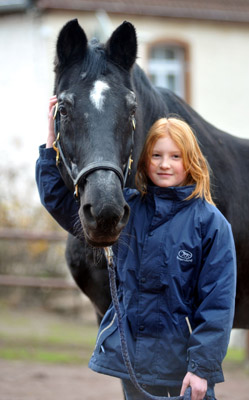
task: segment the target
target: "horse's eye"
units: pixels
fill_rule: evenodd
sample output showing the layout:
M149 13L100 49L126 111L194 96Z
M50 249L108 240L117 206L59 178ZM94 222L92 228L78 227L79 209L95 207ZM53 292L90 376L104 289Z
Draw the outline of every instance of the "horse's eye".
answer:
M136 111L137 105L135 93L133 91L129 91L129 92L126 96L127 103L131 117L132 115L133 117Z
M136 106L135 104L131 110L130 114L132 115L130 116L134 116L137 108L137 104Z
M61 116L66 116L67 115L67 111L65 107L63 106L59 106L59 111Z
M130 108L130 112L131 116L134 116L137 109L137 103L138 102L134 101L131 106Z
M131 111L131 115L133 118L136 112L137 107L134 107Z

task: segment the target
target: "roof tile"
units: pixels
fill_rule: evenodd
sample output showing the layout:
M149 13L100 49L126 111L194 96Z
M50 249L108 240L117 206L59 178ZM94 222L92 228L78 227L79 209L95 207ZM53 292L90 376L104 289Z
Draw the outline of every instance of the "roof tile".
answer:
M82 11L94 11L101 9L111 13L122 13L139 15L162 16L172 18L178 18L204 20L211 20L237 22L249 22L249 0L190 0L103 0L37 0L37 7L44 9L64 9Z

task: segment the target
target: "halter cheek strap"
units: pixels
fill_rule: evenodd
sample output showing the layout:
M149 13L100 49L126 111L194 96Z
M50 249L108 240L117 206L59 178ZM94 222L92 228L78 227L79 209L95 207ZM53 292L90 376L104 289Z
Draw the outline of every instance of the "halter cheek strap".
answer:
M53 148L56 152L56 165L59 165L61 159L72 181L75 188L74 196L77 201L78 199L79 192L78 188L79 182L84 179L85 180L87 175L97 170L110 170L114 172L120 178L122 189L125 185L128 176L131 171L132 161L133 163L132 154L134 141L135 123L135 119L136 118L132 117L132 143L129 157L125 167L124 174L120 167L113 163L109 161L105 161L89 163L86 167L82 168L78 174L76 175L73 173L67 161L60 144L60 116L58 112L58 103L56 103L53 116L54 122L54 130L56 134L56 139L53 144Z

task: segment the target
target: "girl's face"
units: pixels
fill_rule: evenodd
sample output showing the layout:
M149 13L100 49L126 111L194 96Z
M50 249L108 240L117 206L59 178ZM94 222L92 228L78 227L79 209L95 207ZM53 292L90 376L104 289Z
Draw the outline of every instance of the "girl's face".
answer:
M186 172L184 168L183 163L182 155L181 151L176 144L171 138L170 136L166 136L157 140L154 146L152 154L151 159L148 164L147 169L147 175L156 186L162 187L183 186L186 178Z

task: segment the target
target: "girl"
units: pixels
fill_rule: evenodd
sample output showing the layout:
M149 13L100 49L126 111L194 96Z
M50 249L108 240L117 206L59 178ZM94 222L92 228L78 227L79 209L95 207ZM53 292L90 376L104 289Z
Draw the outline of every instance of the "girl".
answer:
M184 121L176 118L161 118L151 127L138 163L136 182L138 190L124 189L124 195L131 209L130 219L119 240L113 247L117 272L119 302L131 361L138 380L149 393L159 396L181 396L189 385L192 389L192 400L214 399L214 384L224 381L221 364L226 353L233 320L235 292L235 274L236 266L234 244L230 225L215 206L211 198L208 167L192 131ZM62 226L72 233L77 215L77 207L72 195L66 188L55 166L55 153L49 148L42 147L36 169L37 182L42 203ZM102 320L94 352L89 365L94 371L122 378L126 400L139 400L145 398L132 386L122 358L116 316L112 303ZM52 98L50 105L50 126L47 147L51 146L50 138L54 137L51 119L51 110L57 98Z

